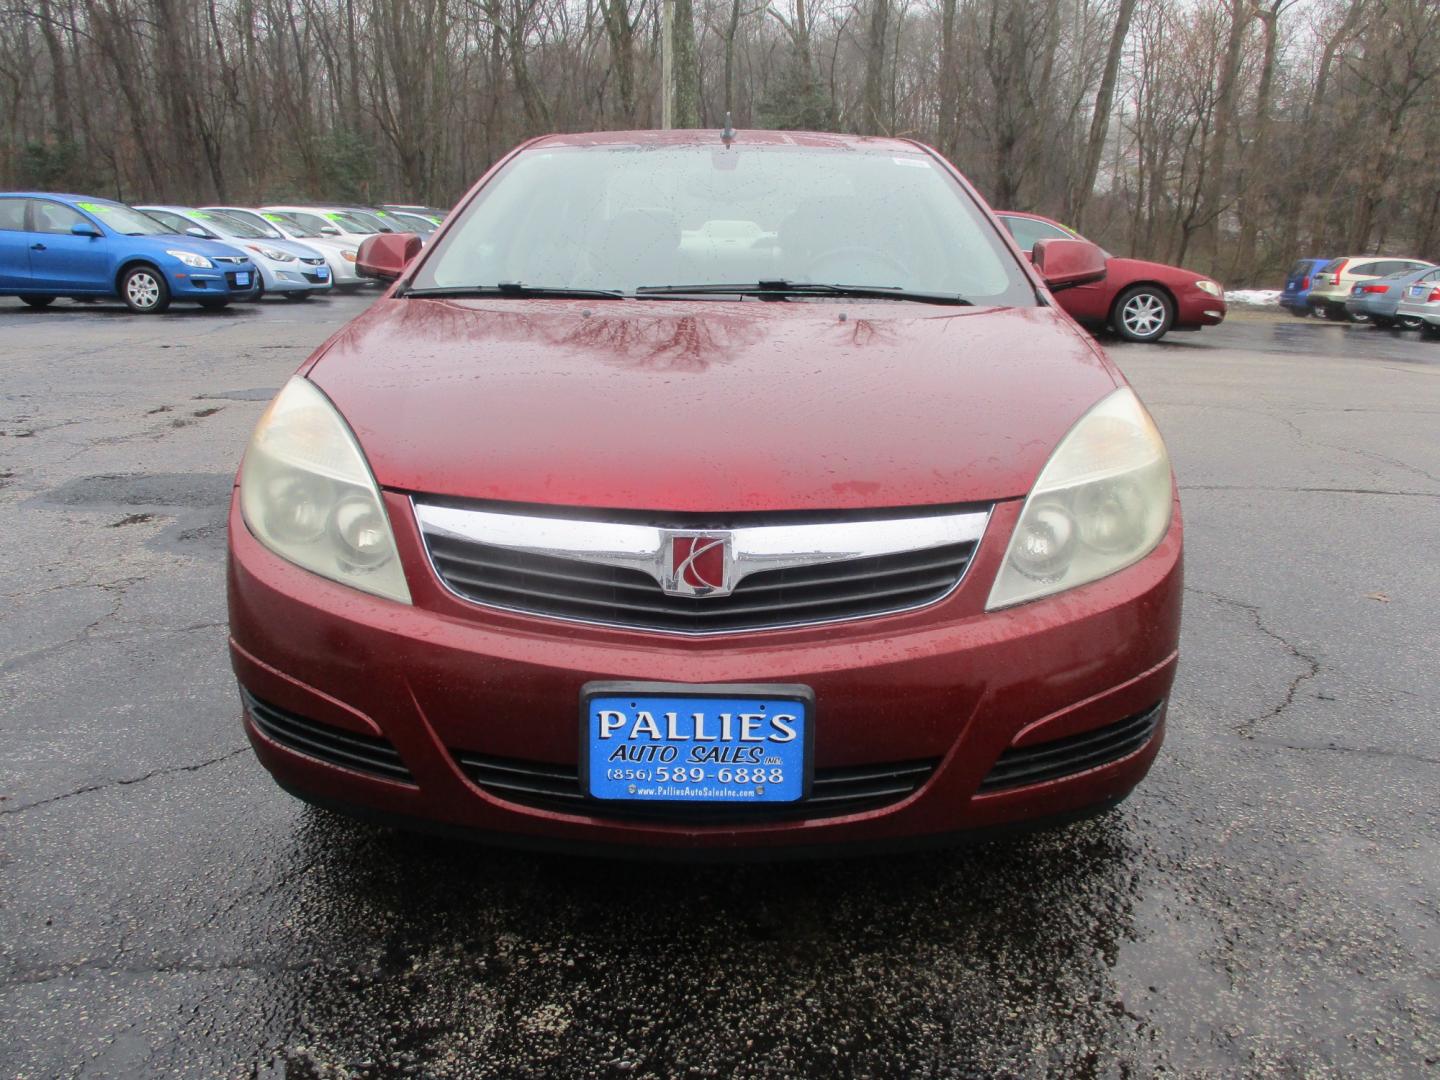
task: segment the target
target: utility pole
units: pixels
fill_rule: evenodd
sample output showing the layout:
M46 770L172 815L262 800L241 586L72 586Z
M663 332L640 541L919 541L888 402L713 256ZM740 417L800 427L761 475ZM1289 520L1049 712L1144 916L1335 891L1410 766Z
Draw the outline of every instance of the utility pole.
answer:
M661 50L662 66L661 128L669 131L673 126L674 91L673 68L673 0L663 0Z

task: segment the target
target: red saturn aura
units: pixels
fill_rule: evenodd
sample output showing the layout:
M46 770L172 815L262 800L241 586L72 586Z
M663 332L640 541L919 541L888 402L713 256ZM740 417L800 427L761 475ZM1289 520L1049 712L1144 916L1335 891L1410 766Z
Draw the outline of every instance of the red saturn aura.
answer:
M1095 329L1110 327L1119 337L1132 342L1155 342L1172 330L1195 330L1222 322L1228 310L1221 284L1191 270L1148 261L1107 256L1107 271L1104 278L1061 293L1059 303L1075 320ZM1039 215L999 210L997 215L1024 251L1031 252L1038 241L1046 239L1085 239L1059 223Z
M1102 252L1075 238L1042 241L1028 261L964 178L931 150L907 141L796 133L682 131L559 135L525 143L479 180L423 250L414 236L381 233L361 246L361 268L394 282L381 299L317 350L269 405L244 456L230 513L228 581L232 655L255 753L286 790L326 808L511 843L647 855L843 853L1076 818L1115 805L1143 778L1159 748L1176 660L1181 603L1181 520L1165 444L1124 377L1054 299L1105 272Z

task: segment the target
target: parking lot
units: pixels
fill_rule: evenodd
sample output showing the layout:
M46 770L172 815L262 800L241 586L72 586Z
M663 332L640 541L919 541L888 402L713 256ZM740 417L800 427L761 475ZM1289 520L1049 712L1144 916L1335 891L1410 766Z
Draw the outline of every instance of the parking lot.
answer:
M1407 335L1240 310L1224 326L1145 347L1106 343L1165 431L1182 490L1188 543L1182 657L1165 746L1152 774L1120 809L1080 827L963 850L838 862L693 867L518 854L382 831L309 809L278 790L247 748L226 653L223 523L234 467L262 406L314 346L372 301L372 294L137 318L117 304L58 304L44 312L0 299L0 597L0 1075L419 1076L1229 1075L1421 1075L1440 1065L1440 751L1436 667L1440 657L1440 345Z

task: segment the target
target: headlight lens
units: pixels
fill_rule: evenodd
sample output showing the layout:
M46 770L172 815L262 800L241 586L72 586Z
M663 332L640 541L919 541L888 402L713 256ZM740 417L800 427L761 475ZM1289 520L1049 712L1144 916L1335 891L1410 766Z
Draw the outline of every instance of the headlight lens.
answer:
M1217 282L1207 279L1203 279L1195 282L1195 287L1206 293L1218 298L1223 298L1224 292L1223 287Z
M253 534L275 553L299 566L336 581L409 605L411 599L379 491L354 435L323 393L304 377L295 377L282 389L262 417L247 450L240 475L240 500L243 517Z
M175 250L167 250L167 254L177 259L186 265L195 268L213 268L213 264L208 258L192 252L177 249Z
M344 260L348 262L355 262L357 257L357 253L355 250L341 250L341 255Z
M986 607L991 611L1070 589L1104 577L1136 562L1155 548L1169 527L1172 509L1171 471L1167 451L1153 421L1130 388L1115 391L1094 407L1068 432L1043 469L1022 510Z
M250 245L250 249L273 261L282 262L294 261L296 257L292 254L270 247L254 245Z

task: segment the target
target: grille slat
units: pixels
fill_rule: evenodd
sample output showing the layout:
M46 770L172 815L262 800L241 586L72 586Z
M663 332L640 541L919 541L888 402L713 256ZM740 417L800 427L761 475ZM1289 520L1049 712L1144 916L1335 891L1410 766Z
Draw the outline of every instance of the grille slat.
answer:
M922 606L940 600L957 586L976 549L973 541L880 556L836 560L812 565L754 572L742 580L729 596L668 596L653 577L643 571L518 550L450 536L426 533L425 537L435 571L451 590L474 602L546 616L632 628L698 633L761 629L873 616Z
M1154 734L1164 705L1163 701L1144 711L1101 728L1027 747L1006 749L979 787L982 793L1030 785L1064 777L1119 760L1134 753L1146 745Z
M394 747L387 740L356 734L306 718L262 701L241 687L242 702L253 723L264 735L292 750L334 765L413 784L413 778Z
M891 804L912 794L932 775L937 760L815 770L810 797L797 803L742 807L728 805L638 804L586 799L581 792L577 767L487 756L468 751L451 751L463 771L477 786L503 799L539 808L607 817L644 817L701 823L752 822L838 816Z

